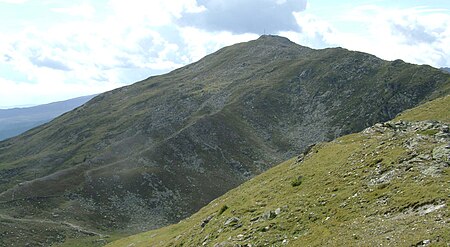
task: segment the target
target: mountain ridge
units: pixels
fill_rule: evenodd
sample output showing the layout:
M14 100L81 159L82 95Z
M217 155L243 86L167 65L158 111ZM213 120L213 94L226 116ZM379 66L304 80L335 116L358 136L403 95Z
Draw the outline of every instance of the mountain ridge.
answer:
M399 112L449 92L450 76L428 66L411 65L401 61L387 62L368 54L338 49L315 50L297 45L285 39L271 36L264 36L257 40L226 47L194 63L164 75L149 78L138 83L101 94L82 106L42 126L17 137L0 143L0 213L19 218L60 219L98 232L124 231L130 233L156 228L179 221L230 189L313 144L363 129L375 123L395 117ZM54 239L54 233L33 229L39 233L33 234L26 230L14 232L4 238L25 238L37 244L63 241L67 236L62 233L60 239ZM8 227L0 224L0 229Z
M450 73L450 68L448 67L443 67L439 69L441 69L441 70L447 73Z
M0 140L2 140L15 136L40 125L48 122L56 117L77 107L85 103L96 95L91 95L89 96L84 96L66 100L29 107L18 107L7 109L0 109Z
M330 142L317 144L309 150L274 167L212 201L198 212L174 225L128 237L109 244L108 247L123 246L261 246L265 245L276 246L362 246L381 245L410 246L445 245L449 243L448 212L448 187L446 183L449 177L450 152L449 139L450 109L446 108L450 103L450 95L403 112L392 121L377 124L357 133L344 136ZM429 109L440 109L430 113Z

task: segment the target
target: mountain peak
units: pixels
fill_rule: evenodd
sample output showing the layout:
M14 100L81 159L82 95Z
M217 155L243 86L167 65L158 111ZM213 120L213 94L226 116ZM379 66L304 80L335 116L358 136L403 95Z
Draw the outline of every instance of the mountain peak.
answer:
M272 35L268 34L269 35L263 34L265 35L261 35L258 39L259 40L274 40L286 42L286 41L291 42L288 38L281 36L276 35Z
M294 45L298 45L296 44L290 40L288 38L276 35L262 35L255 41L260 42L265 42L265 43L269 42L273 44Z
M91 236L91 232L110 233L133 233L169 225L189 216L219 196L272 166L308 148L311 144L333 139L344 134L362 130L372 124L390 119L402 111L423 101L449 92L450 76L428 66L418 66L410 64L396 64L349 51L331 50L313 50L296 44L279 36L265 35L257 40L225 47L197 62L164 75L152 77L135 84L100 95L86 104L22 135L0 142L0 212L0 246L19 245L50 245L60 240L54 236L83 238ZM86 229L81 237L78 227L68 227L77 224ZM416 71L418 76L404 76Z

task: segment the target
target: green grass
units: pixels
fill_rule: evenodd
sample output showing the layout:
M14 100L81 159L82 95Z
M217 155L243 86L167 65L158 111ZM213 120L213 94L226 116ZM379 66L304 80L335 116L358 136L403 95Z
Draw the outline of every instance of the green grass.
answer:
M228 208L228 206L227 205L223 205L220 209L218 213L218 215L220 215L225 212Z
M393 243L402 244L413 244L431 236L440 236L447 240L445 236L447 228L435 223L421 223L424 217L413 216L405 220L384 219L384 214L388 213L401 214L403 208L407 208L410 204L432 203L439 200L446 200L445 190L441 187L449 177L427 178L422 183L415 183L409 176L404 180L397 180L386 186L369 188L364 178L367 168L364 162L360 162L365 153L374 154L379 140L367 140L360 135L352 135L339 139L335 142L323 145L315 154L301 164L296 164L295 160L288 161L274 168L217 199L192 217L176 225L117 241L109 246L126 246L132 243L136 246L199 246L208 234L214 243L223 242L240 234L254 237L240 243L268 244L281 244L284 235L293 244L309 243L314 246L331 244L370 245L380 242L389 242L385 237L393 234ZM287 209L274 219L252 223L252 218L263 215L265 211L288 206ZM383 151L387 161L396 160L407 152L400 148L401 143L392 143L398 148ZM244 226L235 230L224 227L222 222L231 217L239 217ZM299 174L304 174L304 183L298 187L292 187L290 183ZM198 225L201 219L214 214L213 220L202 230ZM229 210L221 215L216 215L218 204L229 204ZM376 200L386 196L392 201L386 206L376 206ZM414 224L417 228L413 234L406 234ZM425 232L432 227L436 230L430 235ZM396 195L398 190L402 192L401 196ZM434 214L426 218L438 217ZM218 234L219 229L224 230ZM262 230L265 234L259 234Z
M116 234L105 236L97 236L78 238L69 238L67 239L62 243L51 246L60 247L87 247L85 246L94 247L100 247L105 245L106 244L125 237L125 236L127 236L122 233L120 234Z
M197 62L164 75L152 77L132 85L99 95L87 104L23 135L0 143L0 173L3 178L0 183L0 205L0 213L21 217L40 217L51 220L53 212L62 215L68 222L77 222L91 230L133 232L164 226L189 216L215 198L315 142L333 139L344 134L362 130L369 125L392 118L398 113L428 99L432 99L450 92L450 76L430 67L382 60L371 55L342 49L315 50L299 46L279 37L264 37L258 40L227 47ZM302 172L286 178L283 184L291 188L279 188L281 194L291 190L302 191L312 179ZM239 209L236 205L226 204L230 208L221 214L225 216ZM291 182L303 175L302 185L293 187ZM258 207L253 206L241 211L256 214ZM53 196L47 200L32 200L37 196ZM23 199L9 202L13 196ZM26 187L18 185L29 180ZM0 232L10 229L6 225ZM263 187L269 181L261 181Z
M446 122L450 122L450 95L446 95L448 96L442 97L437 99L423 104L416 108L409 110L407 110L398 115L395 119L396 120L414 121L435 120Z
M296 187L301 185L302 181L302 177L300 176L291 181L291 183L292 187Z
M445 166L439 175L426 175L423 170L433 165L432 161L423 161L407 167L403 161L413 159L415 155L423 155L430 154L434 148L445 143L435 141L432 136L420 139L413 155L403 144L417 137L415 131L396 134L392 130L380 133L365 134L361 133L348 135L331 142L316 145L300 164L295 157L252 179L215 200L195 214L177 224L125 238L112 243L108 247L123 246L199 246L205 244L212 247L216 243L264 245L280 246L287 242L291 246L301 246L307 243L311 246L369 246L378 245L411 246L428 239L437 245L444 245L450 241L450 229L446 224L450 213L447 206L449 193L448 183L450 168ZM408 116L425 114L423 109L448 109L442 98L427 104L427 108L419 107L409 111ZM387 181L373 184L373 180L389 173L394 171L396 175ZM419 214L421 207L438 206L442 208L426 214ZM231 217L238 217L240 227L223 225ZM267 212L279 210L279 214L273 217L264 218ZM426 113L432 119L440 119L441 113L431 114ZM208 217L213 217L205 226L201 227L202 220ZM292 186L298 182L301 175L301 186ZM228 205L227 211L221 210L222 205Z
M418 134L425 135L431 135L431 136L436 134L440 131L436 130L425 130L417 132Z

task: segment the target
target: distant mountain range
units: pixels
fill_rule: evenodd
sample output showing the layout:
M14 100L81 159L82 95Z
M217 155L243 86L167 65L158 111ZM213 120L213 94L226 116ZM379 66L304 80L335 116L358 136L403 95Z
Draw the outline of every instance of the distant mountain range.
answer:
M441 70L446 72L449 73L450 73L450 68L448 67L445 67L441 68Z
M256 40L226 47L194 63L160 76L155 76L128 86L98 95L87 103L49 122L13 138L0 142L0 244L13 242L18 246L48 246L58 242L72 241L80 246L92 245L93 235L108 242L117 235L129 234L157 228L178 222L194 213L214 199L279 163L309 149L311 145L363 130L371 125L392 119L402 111L450 93L450 75L430 66L409 64L400 60L386 61L369 54L338 48L316 50L296 44L283 37L265 35ZM327 159L333 166L333 171L340 172L338 156L330 154ZM316 180L313 190L322 188L327 180ZM262 189L273 181L272 177L257 184ZM321 212L314 212L318 223L326 219ZM320 205L320 194L315 197L311 204ZM349 179L341 188L354 186ZM306 185L313 175L309 174L303 181ZM89 240L86 244L78 244L85 237ZM233 220L228 224L239 225L239 221ZM363 156L366 150L364 145L360 150ZM339 198L352 195L344 192ZM354 148L351 144L341 151ZM288 169L285 175L293 176ZM225 216L234 211L231 207ZM398 150L384 149L379 152ZM104 235L113 236L105 240ZM303 174L296 172L296 178Z
M30 107L6 109L0 109L0 140L2 140L15 136L44 123L48 122L56 117L77 107L85 103L94 97L96 95L90 95L67 100Z

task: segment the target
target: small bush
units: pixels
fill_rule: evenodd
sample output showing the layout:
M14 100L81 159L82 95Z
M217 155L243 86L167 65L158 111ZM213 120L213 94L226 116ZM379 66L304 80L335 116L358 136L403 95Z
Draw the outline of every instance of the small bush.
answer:
M299 176L291 182L292 187L296 187L300 185L301 185L302 181L302 176Z
M370 167L372 167L382 162L383 160L383 158L377 158L373 160L367 165Z
M227 205L223 205L220 209L219 211L219 215L220 215L228 209L228 206Z
M440 131L436 129L429 129L427 130L420 131L417 133L423 135L427 135L431 136L436 134Z

